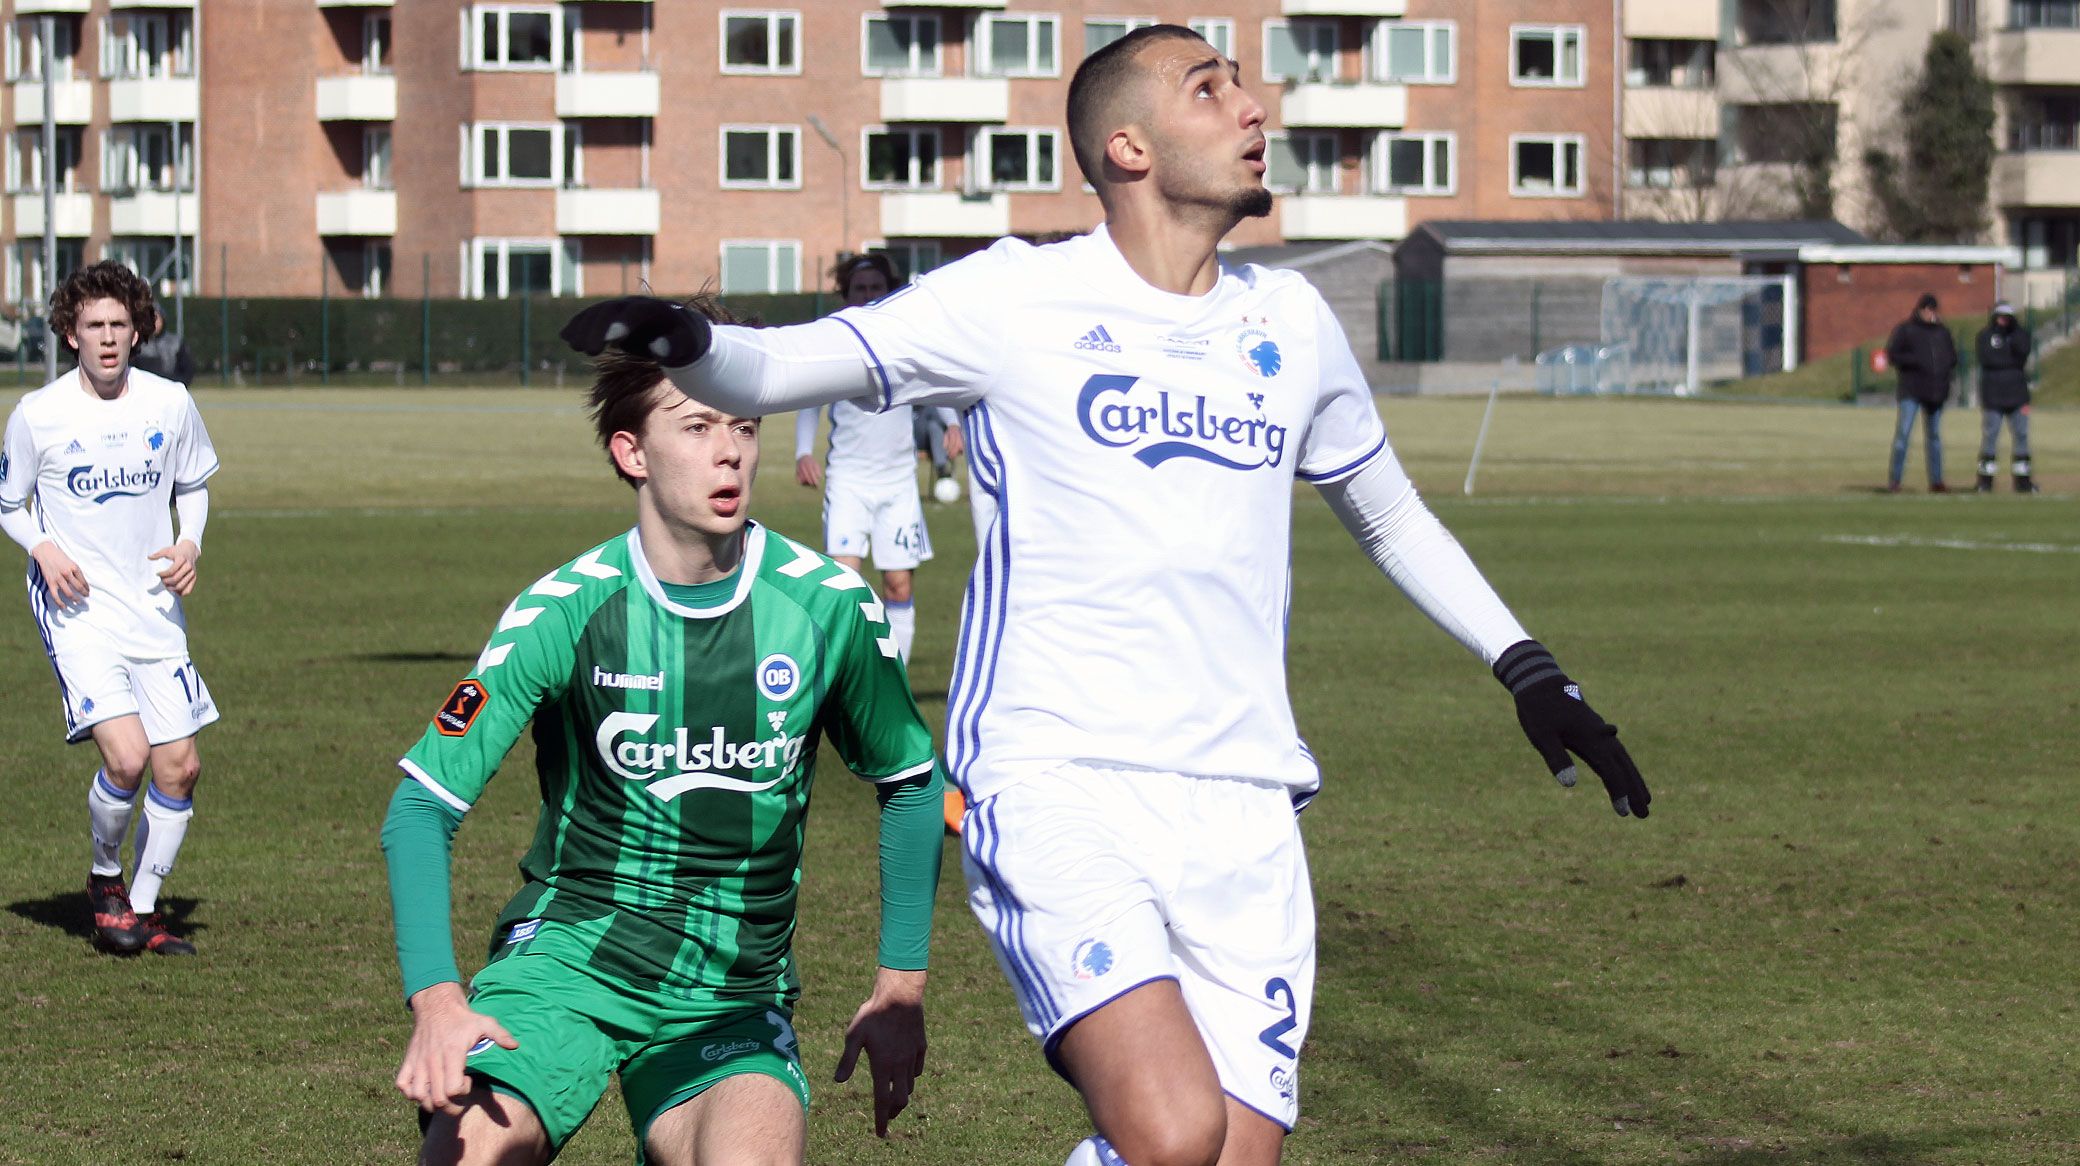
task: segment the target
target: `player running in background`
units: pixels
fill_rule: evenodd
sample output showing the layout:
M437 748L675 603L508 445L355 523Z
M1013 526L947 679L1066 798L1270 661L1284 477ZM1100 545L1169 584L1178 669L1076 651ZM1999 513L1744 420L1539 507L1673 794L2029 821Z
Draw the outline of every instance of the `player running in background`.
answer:
M963 406L977 478L1000 506L969 588L947 729L951 771L970 799L963 838L971 902L1050 1062L1078 1088L1098 1131L1070 1160L1153 1166L1275 1163L1298 1112L1297 1055L1309 1023L1314 959L1313 909L1295 809L1317 790L1320 773L1293 723L1284 665L1293 479L1313 483L1373 560L1423 611L1489 664L1513 695L1520 723L1557 779L1573 783L1572 749L1601 776L1617 813L1645 816L1649 791L1610 727L1502 603L1402 472L1348 340L1320 294L1295 272L1222 266L1215 246L1244 217L1268 215L1262 107L1240 84L1238 67L1184 27L1140 29L1085 59L1071 84L1067 125L1079 164L1105 206L1106 224L1086 236L1039 248L1012 239L937 270L872 306L785 330L714 329L661 301L630 297L585 309L564 330L580 351L612 344L656 354L688 395L736 413L870 395L889 407L924 403Z
M122 264L109 260L75 271L53 292L50 325L79 356L76 369L22 398L8 421L0 464L0 527L29 553L28 597L57 677L69 744L93 738L102 759L87 796L92 844L88 890L97 938L112 950L191 956L195 946L169 930L157 903L189 829L200 762L195 738L219 713L189 654L182 598L194 589L208 505L207 483L219 462L187 388L129 364L134 344L156 328L157 313L148 283ZM134 878L126 888L121 849L132 818L137 817Z
M543 577L508 606L477 663L408 754L383 832L402 972L414 1029L395 1084L429 1115L422 1162L549 1162L585 1120L617 1072L642 1159L663 1164L802 1161L808 1096L790 1017L800 987L792 947L805 821L820 734L856 774L875 783L881 806L881 937L875 986L849 1026L836 1080L846 1081L863 1050L874 1082L877 1133L905 1106L924 1059L924 970L940 852L939 769L880 604L858 574L747 519L760 424L687 401L647 359L605 359L589 400L614 470L636 490L637 525ZM531 719L543 802L534 843L520 865L526 881L494 926L488 962L463 993L449 930L449 847L457 827Z

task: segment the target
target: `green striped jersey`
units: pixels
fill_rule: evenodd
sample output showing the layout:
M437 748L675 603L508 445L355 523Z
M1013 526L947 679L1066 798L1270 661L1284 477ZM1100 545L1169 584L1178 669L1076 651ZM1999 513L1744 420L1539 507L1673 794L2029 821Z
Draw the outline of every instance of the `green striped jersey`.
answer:
M628 983L658 985L696 997L791 1001L798 990L791 953L804 827L818 741L827 737L854 774L877 783L928 774L935 763L932 740L913 699L881 604L857 572L751 522L733 588L703 608L677 603L652 573L634 530L588 551L530 586L506 609L480 658L400 764L409 775L458 811L470 808L531 718L542 804L536 836L520 866L527 883L508 905L492 938L492 959L529 952L553 954Z

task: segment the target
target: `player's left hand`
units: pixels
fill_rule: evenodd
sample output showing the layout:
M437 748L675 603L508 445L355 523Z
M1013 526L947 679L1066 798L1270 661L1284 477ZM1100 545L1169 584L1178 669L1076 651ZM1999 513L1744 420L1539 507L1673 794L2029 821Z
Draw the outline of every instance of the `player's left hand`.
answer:
M1573 787L1578 773L1569 751L1585 760L1602 781L1617 815L1644 818L1649 814L1650 794L1636 765L1617 738L1618 729L1604 720L1583 699L1580 688L1559 669L1549 651L1533 639L1514 644L1495 662L1494 673L1514 695L1520 726L1561 786Z
M166 560L168 565L158 570L159 578L167 589L180 596L186 596L192 591L197 577L196 563L199 557L199 549L192 541L183 539L168 547L163 548L148 555L148 560Z
M926 972L879 968L872 994L856 1013L847 1030L844 1048L833 1079L841 1084L851 1078L861 1051L865 1052L874 1089L875 1133L886 1138L889 1124L907 1106L917 1077L922 1073L927 1049L922 1009Z

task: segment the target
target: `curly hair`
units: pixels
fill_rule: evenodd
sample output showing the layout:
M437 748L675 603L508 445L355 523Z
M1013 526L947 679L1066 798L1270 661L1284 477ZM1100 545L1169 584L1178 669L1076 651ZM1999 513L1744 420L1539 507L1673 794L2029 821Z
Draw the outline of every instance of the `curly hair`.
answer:
M848 296L851 280L862 270L870 268L881 272L889 289L893 290L901 286L903 281L890 257L880 252L868 252L848 257L833 267L832 274L837 292L841 297Z
M54 290L49 300L48 321L51 332L69 342L76 328L80 311L88 304L99 299L114 299L129 311L132 325L140 341L156 333L158 314L150 284L121 262L105 260L71 272Z
M656 359L609 347L593 360L596 378L587 395L587 408L595 424L597 436L617 474L632 487L639 485L614 460L609 443L616 432L640 433L648 415L657 403L657 389L668 382L662 366ZM684 306L719 324L756 324L757 320L732 312L714 294L704 291L684 301Z

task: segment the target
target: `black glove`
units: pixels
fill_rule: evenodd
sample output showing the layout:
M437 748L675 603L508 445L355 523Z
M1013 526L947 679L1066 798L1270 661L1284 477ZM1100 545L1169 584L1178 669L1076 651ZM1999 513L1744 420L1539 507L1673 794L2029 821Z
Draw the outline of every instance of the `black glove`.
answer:
M1570 749L1588 763L1603 782L1617 814L1648 817L1650 794L1636 766L1617 737L1618 728L1604 721L1582 698L1580 688L1561 671L1549 651L1536 640L1525 640L1507 649L1494 665L1494 674L1514 695L1520 726L1562 786L1573 787L1577 778L1577 768L1569 756Z
M647 296L631 296L603 301L582 309L561 329L560 336L574 349L588 356L597 356L610 344L634 355L656 359L666 369L692 365L706 353L711 343L711 327L706 317L675 302Z

